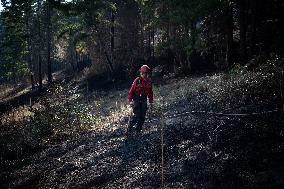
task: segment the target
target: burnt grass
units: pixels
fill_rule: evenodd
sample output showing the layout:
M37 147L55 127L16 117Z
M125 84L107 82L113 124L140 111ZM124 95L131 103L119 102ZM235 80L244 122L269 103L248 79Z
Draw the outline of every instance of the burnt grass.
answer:
M142 135L126 140L125 135L127 123L127 115L117 124L98 131L94 130L81 132L78 138L69 138L57 144L48 145L28 155L12 159L6 158L1 158L1 169L0 178L1 188L161 188L161 126L164 119L164 188L171 188L282 188L284 184L284 167L283 163L284 155L283 135L284 115L281 111L256 115L237 116L218 115L207 113L211 110L227 113L243 113L264 112L276 107L278 102L275 98L268 103L264 94L263 102L258 95L256 101L243 98L239 102L231 100L225 98L219 101L215 101L214 92L219 93L213 85L216 81L210 76L184 79L185 83L176 82L177 79L171 80L159 87L159 92L157 99L163 98L166 103L157 100L157 105L152 117L147 119ZM168 88L178 93L179 89L196 85L201 81L207 83L209 88L197 88L198 94L188 93L184 96L173 96ZM177 112L188 111L199 110L206 110L206 113L192 113L172 118L160 114L172 115ZM269 94L274 92L270 88Z

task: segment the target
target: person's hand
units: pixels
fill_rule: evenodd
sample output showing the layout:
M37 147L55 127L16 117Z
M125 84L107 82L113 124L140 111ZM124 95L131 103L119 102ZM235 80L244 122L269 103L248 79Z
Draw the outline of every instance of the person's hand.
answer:
M128 104L132 107L134 106L134 101L132 101Z

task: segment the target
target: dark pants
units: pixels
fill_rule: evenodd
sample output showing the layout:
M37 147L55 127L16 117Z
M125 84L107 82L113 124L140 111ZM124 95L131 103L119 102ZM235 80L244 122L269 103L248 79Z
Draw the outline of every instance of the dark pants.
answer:
M144 124L147 108L147 97L145 96L141 96L135 95L134 97L134 101L133 112L134 114L129 124L129 130L130 132L136 123L136 132L139 133L142 129L142 125Z

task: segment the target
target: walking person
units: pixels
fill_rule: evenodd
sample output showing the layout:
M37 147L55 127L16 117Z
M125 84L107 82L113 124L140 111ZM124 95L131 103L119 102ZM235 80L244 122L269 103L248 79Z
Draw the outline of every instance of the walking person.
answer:
M140 135L142 128L142 127L144 123L147 110L147 98L149 99L150 107L152 110L153 99L152 80L151 82L150 75L150 69L147 65L143 65L140 69L140 76L135 79L129 91L128 96L128 100L133 109L133 116L132 116L128 126L128 130L127 135L132 131L134 126L136 125L136 135Z

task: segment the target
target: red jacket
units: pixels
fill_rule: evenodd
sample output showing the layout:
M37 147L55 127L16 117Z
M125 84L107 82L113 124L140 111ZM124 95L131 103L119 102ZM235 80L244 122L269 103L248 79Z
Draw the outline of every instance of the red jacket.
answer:
M141 77L137 77L134 81L129 91L128 96L128 100L130 103L133 99L135 94L140 95L146 95L148 98L150 103L153 103L153 98L152 83L151 79L144 79Z

